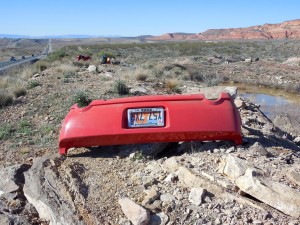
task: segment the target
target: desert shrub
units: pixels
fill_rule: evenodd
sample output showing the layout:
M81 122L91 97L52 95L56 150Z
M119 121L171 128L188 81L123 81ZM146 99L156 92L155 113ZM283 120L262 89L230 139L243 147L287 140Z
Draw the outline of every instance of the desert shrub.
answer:
M83 91L79 91L75 93L72 98L72 104L73 104L77 103L79 107L84 107L90 104L92 100L93 99L90 99L87 93L88 92Z
M66 79L73 78L77 77L77 74L76 73L71 71L68 71L64 73L64 78Z
M10 135L10 129L8 125L4 124L5 125L0 126L0 140L7 139Z
M20 134L26 135L31 134L32 130L32 126L30 122L26 120L21 120L17 126L17 128L16 132Z
M152 70L154 76L159 79L162 78L162 77L164 73L164 71L160 69L156 68L154 68L153 71Z
M89 63L88 62L76 61L75 61L71 63L73 64L73 65L77 67L88 67L89 65Z
M36 80L30 80L27 85L27 88L30 89L31 89L40 85L40 82Z
M23 87L17 87L13 92L15 96L16 97L25 96L27 93L26 89Z
M202 82L204 79L204 75L200 73L197 71L190 71L189 74L189 79L193 81L198 81Z
M203 81L206 85L210 87L211 86L218 86L222 81L223 83L223 81L222 77L218 76L214 74L210 75L204 75L203 80Z
M47 60L51 62L52 61L62 60L64 57L69 56L66 51L67 50L61 49L56 51L55 51L49 54L47 58Z
M126 84L123 80L119 80L115 82L114 86L114 90L120 95L125 95L129 93L129 89Z
M181 90L178 85L179 85L179 81L175 79L168 79L167 81L166 79L165 85L168 91L168 92L181 93Z
M46 62L44 61L39 61L35 63L35 67L38 72L41 72L46 70L48 66Z
M299 94L300 92L300 84L291 84L293 85L288 85L285 89L286 91Z
M21 72L20 73L21 76L20 77L24 79L29 79L34 74L35 70L35 68L31 65L27 65L29 66L24 66Z
M11 96L11 95L4 92L0 92L0 108L11 105L13 102L13 96Z
M112 58L116 58L116 57L112 52L108 51L106 51L102 50L101 52L100 50L99 57L101 57L105 55L108 57Z
M136 79L139 81L146 81L148 77L148 71L146 70L138 70L136 73Z
M75 73L77 69L74 65L65 63L61 64L60 64L56 66L56 71L62 73L72 72Z

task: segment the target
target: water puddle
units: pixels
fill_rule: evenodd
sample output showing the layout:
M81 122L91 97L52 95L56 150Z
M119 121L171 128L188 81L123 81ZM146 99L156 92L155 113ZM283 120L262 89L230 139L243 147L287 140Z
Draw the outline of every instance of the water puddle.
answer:
M287 113L296 118L300 123L300 95L285 92L285 91L269 88L255 86L242 84L235 84L238 88L238 94L243 98L248 99L254 103L260 105L260 109L271 119L274 119L275 116L281 113Z

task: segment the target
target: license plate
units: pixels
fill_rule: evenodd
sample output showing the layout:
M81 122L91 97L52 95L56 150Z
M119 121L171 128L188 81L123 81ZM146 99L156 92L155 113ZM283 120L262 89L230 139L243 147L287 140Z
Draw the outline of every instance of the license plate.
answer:
M128 127L132 128L137 127L161 127L165 125L164 116L164 109L162 108L139 108L135 109L128 109L127 115L128 117Z

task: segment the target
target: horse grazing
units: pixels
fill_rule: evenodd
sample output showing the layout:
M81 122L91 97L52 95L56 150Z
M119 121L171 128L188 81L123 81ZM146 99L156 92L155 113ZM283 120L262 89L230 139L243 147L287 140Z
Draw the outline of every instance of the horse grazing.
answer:
M81 59L85 61L90 60L91 60L91 57L89 56L80 55L76 56L77 61L80 61Z

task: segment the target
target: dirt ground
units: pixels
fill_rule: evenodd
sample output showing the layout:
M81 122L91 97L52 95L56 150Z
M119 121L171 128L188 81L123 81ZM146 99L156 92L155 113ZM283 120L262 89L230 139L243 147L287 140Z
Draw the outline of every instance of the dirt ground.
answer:
M60 158L58 154L58 139L62 122L70 108L80 97L81 101L92 99L108 99L133 95L168 94L185 94L191 89L195 90L228 82L240 82L277 88L300 94L300 63L291 63L288 59L300 55L300 41L289 42L276 42L224 42L217 43L191 42L139 44L97 44L90 46L75 43L71 46L64 47L49 55L47 59L22 70L13 71L6 75L0 77L1 96L13 95L12 103L4 107L0 107L0 168L6 168L18 164L31 164L39 157L49 157ZM165 224L297 224L297 219L276 210L264 203L254 201L254 207L248 200L243 203L239 200L228 200L216 196L206 200L206 203L196 208L189 202L188 197L191 187L180 182L170 183L163 181L171 173L160 166L168 159L174 156L179 164L189 169L198 176L213 177L217 180L224 180L224 176L219 174L216 169L224 157L229 154L250 161L256 166L270 173L271 179L291 187L294 191L299 192L299 185L289 181L284 173L293 169L299 172L297 165L299 158L299 143L295 140L300 134L291 135L290 131L278 128L251 103L247 103L248 108L240 109L243 126L244 145L236 148L225 142L193 143L181 143L155 157L135 156L123 155L121 146L103 147L96 149L79 148L71 150L67 158L63 158L61 166L57 166L57 174L62 177L59 181L78 194L79 202L75 210L82 224L131 224L124 215L118 202L120 197L127 197L142 205L146 191L154 187L161 196L173 198L170 202L161 197L157 205L143 205L150 211L152 216L162 212L169 218ZM114 56L121 63L116 65L100 63L101 52L105 52ZM67 183L68 170L75 171L82 186ZM257 141L272 156L258 155L251 150ZM92 61L75 61L78 54L92 55ZM120 82L130 91L124 94L117 88ZM15 92L20 88L26 90L26 94L16 97ZM86 69L91 65L95 65L97 69L91 72ZM224 192L239 194L234 190L224 188ZM293 163L287 163L288 156L292 158ZM252 62L245 62L250 57Z

